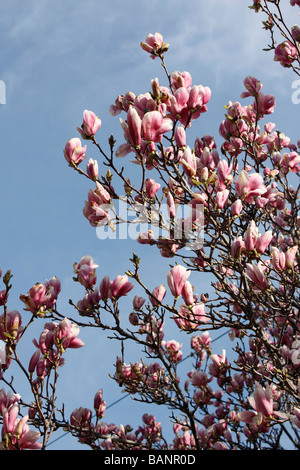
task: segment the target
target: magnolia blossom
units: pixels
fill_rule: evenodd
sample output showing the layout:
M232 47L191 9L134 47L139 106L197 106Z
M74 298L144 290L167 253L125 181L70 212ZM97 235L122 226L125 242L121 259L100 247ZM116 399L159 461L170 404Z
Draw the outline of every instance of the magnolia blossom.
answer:
M74 262L74 271L77 275L77 279L80 284L87 288L92 288L96 283L97 279L95 271L99 266L98 265L94 263L93 258L88 255L83 257L82 258L78 264Z
M122 127L124 131L124 136L127 142L133 146L136 147L141 144L141 119L136 109L132 106L130 106L127 113L127 119L125 123L120 117L120 122Z
M273 266L277 271L281 271L285 269L294 269L295 257L298 250L298 246L295 246L290 248L284 252L280 251L277 247L273 246L271 250L271 262Z
M186 145L186 132L183 126L180 125L176 127L176 129L174 135L175 140L178 147L183 147L183 149Z
M197 162L195 154L192 151L189 146L187 146L184 151L181 161L183 168L184 171L187 175L189 177L195 176L197 171Z
M169 132L172 128L173 125L171 120L163 117L159 111L150 111L145 114L142 120L142 127L143 137L146 141L157 142L161 142L163 134Z
M258 289L262 290L266 290L269 286L267 278L265 277L263 265L259 262L260 263L256 264L253 262L251 264L249 263L246 264L246 275L251 279Z
M264 389L257 381L255 384L255 390L252 397L248 397L248 401L250 404L257 412L262 414L267 417L272 415L273 411L273 397L271 388L268 386Z
M15 310L6 312L6 315L2 314L0 317L0 339L7 342L7 334L14 339L18 339L23 331L22 322L22 317L18 311Z
M181 361L182 359L182 352L180 349L182 348L182 344L178 344L180 343L174 340L172 340L167 342L166 341L165 347L169 360L176 363Z
M71 322L68 318L64 318L59 324L55 325L55 329L53 331L53 337L54 343L59 344L63 347L64 350L68 348L75 349L82 347L84 344L82 340L78 338L79 330L79 326Z
M275 61L279 61L280 63L283 67L288 67L294 62L298 55L298 51L297 48L288 40L281 43L275 48L275 52L274 59Z
M110 286L110 290L112 298L119 298L123 296L126 296L128 292L129 292L133 289L134 285L130 282L129 283L127 275L118 275L112 282Z
M259 94L256 101L254 102L253 107L254 111L257 113L258 118L260 118L267 114L271 114L274 112L275 106L275 97L272 95L264 95L263 93L259 93Z
M255 250L260 253L263 254L271 241L273 236L272 231L268 231L261 235L256 225L255 221L252 220L250 223L248 228L245 233L244 242L244 249L247 251L251 251Z
M151 58L154 59L160 53L166 52L169 48L169 44L163 41L163 37L160 33L156 32L155 34L148 34L145 39L145 41L140 44L143 50L149 53Z
M95 113L91 111L85 110L84 109L83 116L83 122L81 128L81 129L77 127L77 129L80 133L83 139L87 139L93 137L101 126L101 121L99 117L95 115Z
M96 181L98 177L98 163L97 161L90 158L88 162L86 167L87 169L87 173L91 180L92 180Z
M64 156L68 163L78 165L85 159L86 155L86 146L82 147L81 142L79 138L71 138L66 144L64 150Z
M160 305L164 298L166 294L166 289L164 285L165 284L161 284L152 290L152 295L149 295L149 299L153 307L158 306Z
M255 200L253 199L257 196L261 196L266 192L266 188L263 183L263 177L258 173L248 174L248 171L242 170L238 177L236 181L235 188L238 195L241 199L251 204L253 204Z
M137 242L141 244L152 244L154 240L154 234L152 230L150 229L148 229L148 232L142 232L138 234L137 238Z
M184 266L176 265L167 273L167 279L168 285L173 296L178 298L181 294L187 280L190 275L191 271L187 270Z
M242 202L240 199L237 199L231 206L231 215L234 217L239 216L241 212L243 207Z
M197 327L201 324L209 322L209 318L206 314L205 304L201 302L197 302L192 305L187 306L183 304L179 306L178 313L174 313L174 320L177 326L182 330L188 331L197 329Z
M95 394L94 399L94 408L96 412L97 418L98 419L102 419L106 408L106 403L103 399L103 389L101 389Z
M263 85L262 84L259 80L252 76L247 76L244 80L244 85L247 91L242 93L241 95L242 99L250 96L257 97Z
M160 184L155 182L155 180L151 178L147 178L144 183L146 192L148 197L152 199L153 198L154 198L156 193L159 189L160 188Z
M29 291L26 295L20 295L21 300L26 306L25 310L31 311L33 313L38 313L42 315L46 308L44 304L44 299L46 292L46 288L45 284L40 283L36 283Z

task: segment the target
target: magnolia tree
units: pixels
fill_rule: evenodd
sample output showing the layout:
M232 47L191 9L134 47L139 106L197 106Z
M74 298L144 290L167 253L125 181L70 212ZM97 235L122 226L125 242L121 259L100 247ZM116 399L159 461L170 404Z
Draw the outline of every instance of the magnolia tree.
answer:
M0 338L5 344L1 360L1 376L0 407L3 449L43 449L55 431L65 428L80 442L94 449L118 450L179 449L282 449L283 437L288 448L300 448L300 382L299 256L298 177L300 169L300 141L294 143L268 119L275 107L275 97L264 93L259 79L247 75L241 88L241 101L228 102L224 119L217 130L223 142L218 149L214 136L205 135L187 143L190 127L208 110L211 91L209 87L193 83L189 71L168 73L165 57L169 47L160 33L147 35L140 47L154 59L161 62L167 81L162 85L156 77L151 83L151 90L139 95L130 92L118 96L109 113L119 117L125 140L117 143L111 135L106 146L100 129L101 121L94 112L85 110L78 136L67 141L63 154L70 167L91 182L82 214L99 233L104 229L115 233L123 227L148 227L137 234L137 245L150 245L169 261L169 268L154 290L147 288L140 273L141 259L133 252L128 270L111 280L107 275L100 279L91 253L74 263L74 278L85 290L85 296L78 302L70 301L75 313L68 319L58 310L56 302L61 288L59 279L55 277L43 283L37 283L21 296L25 311L23 315L8 307L12 276L9 270L2 277ZM100 335L107 334L118 355L112 377L133 399L146 404L139 428L105 422L106 399L102 389L92 391L93 407L84 401L67 417L57 406L58 370L62 375L66 349L83 347L79 328L98 328ZM270 32L271 40L268 50L273 52L275 61L299 74L300 57L299 52L300 26L287 27L278 1L253 1L252 8L264 18L263 27ZM32 403L25 403L10 379L9 367L14 361L28 382L32 393ZM41 323L41 335L33 340L34 347L29 364L24 364L18 352L20 343L30 339L30 327L33 322ZM158 418L147 412L147 403L168 407L174 435L167 438ZM232 352L213 351L211 332L226 330L232 342ZM193 277L212 277L212 296L194 289ZM123 353L129 343L135 344L136 362L125 363ZM132 307L128 313L119 311L119 298L132 296ZM181 335L182 343L170 337L166 325L170 320ZM88 144L99 150L99 161L88 158ZM190 357L190 366L180 373L178 367L184 356ZM135 164L134 181L129 179L126 169ZM291 8L298 9L300 1L290 0Z

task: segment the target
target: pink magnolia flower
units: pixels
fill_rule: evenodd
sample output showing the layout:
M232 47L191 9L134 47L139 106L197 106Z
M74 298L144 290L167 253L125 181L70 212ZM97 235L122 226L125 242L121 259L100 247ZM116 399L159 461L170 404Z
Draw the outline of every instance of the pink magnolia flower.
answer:
M225 205L229 195L229 190L227 189L223 189L222 191L218 191L215 198L215 203L217 208L221 210L222 209L223 209Z
M274 268L278 271L285 269L286 258L285 257L285 253L280 251L277 247L272 247L271 252L271 262Z
M134 310L140 310L144 303L145 303L145 299L143 297L136 295L135 296L133 299L133 306Z
M167 273L167 282L173 296L178 298L181 294L187 280L190 275L191 271L187 270L184 266L176 265Z
M84 109L83 116L83 122L81 128L81 129L77 127L77 129L80 133L83 139L87 139L93 137L101 126L101 121L99 117L95 115L95 113L91 111L85 110Z
M41 353L40 349L37 349L33 354L30 359L28 367L28 372L31 374L33 374L40 360Z
M109 193L102 184L97 181L96 182L96 188L94 191L92 190L89 191L89 202L96 205L107 204L110 202L111 197Z
M226 355L226 351L224 348L222 351L222 355L216 354L209 355L212 362L213 363L209 365L209 370L210 374L214 377L217 377L226 371L228 367L228 359Z
M188 89L191 87L192 83L192 78L189 72L185 71L181 72L177 71L173 71L171 77L171 81L174 88L177 89L181 87Z
M108 191L104 188L105 187L96 180L96 190L90 189L88 193L88 201L86 201L83 210L83 214L88 220L92 226L105 225L109 222L110 218L109 212L110 208L110 201L111 197Z
M174 135L175 140L178 147L183 148L186 146L186 132L183 126L180 125L176 127L176 129Z
M143 138L147 141L154 142L156 143L161 142L163 134L169 132L172 128L173 125L171 119L163 117L159 111L150 111L145 114L142 120L142 126Z
M142 232L138 234L137 239L136 239L138 243L143 244L152 244L154 240L154 234L152 230L150 229L148 229L148 232Z
M191 177L196 175L197 169L197 161L196 157L194 153L189 146L186 146L182 156L181 161L183 168L184 171L188 177Z
M160 305L164 298L166 294L166 289L164 285L165 284L161 284L152 290L152 295L149 295L149 299L153 307L158 306Z
M204 110L205 105L207 104L210 99L211 95L211 91L209 87L204 87L201 85L195 85L191 88L189 96L188 105L189 108L194 110L198 108Z
M161 53L166 52L169 48L169 44L163 41L163 37L160 33L156 32L153 36L153 34L148 34L145 39L145 42L141 42L141 46L143 50L149 53L151 58L153 59Z
M25 310L31 311L33 313L44 310L43 309L43 302L44 296L46 292L46 287L44 284L40 283L36 283L29 291L26 295L20 295L20 300L25 303L26 307Z
M232 243L231 248L231 256L236 259L240 256L242 252L245 248L245 244L243 240L242 236L238 236Z
M53 340L55 344L60 344L64 350L68 348L75 349L82 347L84 343L78 336L80 330L78 325L72 323L69 319L65 317L59 324L55 324L55 328L53 331Z
M286 262L286 268L290 269L294 269L295 257L298 250L298 246L297 245L290 248L285 252Z
M262 254L263 254L269 245L273 237L273 234L271 230L267 231L262 235L259 234L258 238L256 242L255 247L256 251Z
M101 280L100 287L100 293L101 297L103 300L107 300L110 296L110 289L112 282L109 277L110 276L106 276Z
M182 290L181 294L184 301L186 305L190 305L194 304L197 298L198 297L194 295L194 286L187 280Z
M289 41L288 40L281 43L275 48L274 61L279 61L282 66L285 67L290 67L290 65L294 62L298 55L298 51L296 47Z
M135 147L139 146L141 143L141 125L142 121L136 109L132 106L130 106L127 112L127 119L125 123L120 117L120 122L122 127L124 131L124 135L127 142L131 145Z
M81 142L79 138L71 138L66 144L64 150L64 156L68 163L71 164L79 165L86 157L86 146L82 147Z
M264 274L264 269L261 263L260 262L256 265L253 261L251 264L249 263L246 264L246 275L251 279L258 289L262 290L266 290L269 286L267 279Z
M254 221L252 220L249 225L244 238L245 250L249 251L253 251L255 248L260 254L264 253L270 242L273 236L272 231L268 231L261 235Z
M10 390L6 393L5 389L3 387L0 391L0 413L2 414L4 408L8 409L10 406L20 401L21 397L19 394L15 394L10 391Z
M103 225L105 225L109 222L110 218L109 211L109 205L105 205L97 206L92 205L87 201L85 201L85 204L82 211L84 216L89 222L91 226L96 227Z
M247 76L244 80L244 85L247 91L242 93L241 95L242 99L250 96L257 97L263 85L262 84L259 80L252 76Z
M243 206L242 205L242 201L239 199L237 199L231 206L231 215L234 217L240 215Z
M153 198L154 198L156 193L159 189L160 188L160 184L155 182L155 180L153 179L147 178L145 181L145 189L148 197L152 199Z
M78 301L77 304L77 308L80 313L80 314L89 316L90 315L91 315L95 307L99 304L100 300L101 300L100 295L98 288L94 288L93 290L90 290L86 292L84 298Z
M232 165L228 165L228 163L226 160L222 160L218 162L217 170L218 180L218 190L222 190L226 189L228 185L232 182L233 178L232 171Z
M187 104L189 97L189 93L187 89L183 86L176 89L173 95L170 96L169 99L167 106L168 116L174 121L179 118L181 122L181 114L187 110Z
M280 168L283 173L287 173L290 171L294 173L296 173L300 171L300 155L294 151L289 153L284 153L280 162Z
M271 252L271 262L273 266L276 270L281 271L285 269L292 269L294 268L295 258L298 248L297 246L294 246L290 248L285 252L280 251L277 247L272 247Z
M43 443L37 442L40 437L40 433L37 431L31 431L27 423L29 416L25 416L21 419L18 418L19 406L16 402L7 408L4 408L2 412L3 421L2 432L2 441L6 449L11 450L40 449Z
M252 397L248 397L248 401L257 413L262 413L266 417L270 417L273 413L273 397L271 388L268 386L264 389L257 381L255 384L255 390Z
M263 183L263 177L258 173L248 174L248 172L243 169L237 178L235 188L238 196L247 202L253 205L255 196L261 196L266 192L266 188Z
M168 191L167 196L166 203L167 201L167 207L168 213L170 218L174 219L176 215L177 209L176 210L176 205L174 199L174 198L170 191Z
M275 106L275 98L273 95L267 94L269 95L264 95L263 93L259 93L257 99L258 100L253 103L253 109L257 114L259 118L263 117L264 115L271 114L274 112Z
M103 399L103 390L101 389L95 394L94 399L94 408L96 412L97 418L97 419L101 419L103 418L106 407L106 403Z
M73 411L70 416L70 423L72 426L79 427L84 429L85 428L89 429L90 427L90 422L92 417L92 413L90 409L81 407L80 408L73 410Z
M79 263L74 263L73 268L74 266L74 271L77 275L77 279L80 284L87 288L92 288L95 284L97 280L95 269L99 267L97 264L95 264L92 257L88 255L87 255L83 257L82 257Z
M58 352L61 354L68 348L79 348L85 345L83 341L78 337L79 331L78 325L72 323L68 318L64 318L61 322L50 322L45 324L43 332L41 333L38 341L34 340L33 342L38 349L43 354L40 358L37 353L32 356L30 362L30 371L34 372L34 366L36 366L38 376L47 376L48 359L56 360ZM63 365L64 361L60 358L59 365ZM50 361L49 365L51 365Z
M98 172L99 172L98 168L98 164L97 160L93 160L91 157L87 163L87 173L90 179L94 181L96 181L98 177Z
M300 42L300 27L298 25L294 25L291 29L291 33L294 40L295 38L295 41Z
M175 363L177 363L181 361L182 359L182 351L179 350L182 348L182 344L174 340L169 340L171 341L166 342L165 346L166 352L168 356L169 360L170 360Z
M61 283L59 279L55 276L53 276L50 280L46 280L44 284L46 289L45 294L43 300L43 306L47 309L52 309L55 304L57 300L58 294L60 293L61 289Z
M196 303L188 306L183 304L179 307L178 312L174 314L174 320L177 326L182 330L189 331L194 330L198 328L199 324L207 323L209 321L209 317L206 315L206 311L205 304L201 302Z
M134 285L130 282L129 283L127 275L118 275L112 282L110 286L110 290L111 294L112 297L117 299L123 296L126 296L128 292L129 292L133 289Z
M22 322L22 317L18 311L15 310L13 311L6 312L5 321L4 319L4 315L3 313L0 317L0 339L7 342L7 338L6 334L10 335L13 339L18 339L23 331L23 327L21 326Z

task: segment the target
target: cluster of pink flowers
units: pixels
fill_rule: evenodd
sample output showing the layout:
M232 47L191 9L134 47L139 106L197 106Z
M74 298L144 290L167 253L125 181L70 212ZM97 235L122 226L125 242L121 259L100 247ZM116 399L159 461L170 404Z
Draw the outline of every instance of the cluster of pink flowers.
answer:
M25 309L39 316L44 316L46 311L52 309L55 305L59 294L61 289L61 284L59 279L55 276L50 279L51 280L46 280L45 283L36 283L29 291L26 295L21 294L20 299L25 305Z
M93 260L86 255L77 266L76 269L79 282L87 289L87 291L83 299L79 300L77 303L78 312L82 315L89 316L93 314L94 310L98 308L101 301L105 303L109 300L115 301L128 294L134 287L133 283L128 280L128 276L126 274L117 276L113 281L107 275L102 278L98 287L96 286L97 278L95 270L98 266L94 265ZM91 259L91 263L88 266L83 264L78 268L79 265L87 259Z
M67 348L74 349L80 348L85 345L79 337L78 339L79 329L78 325L72 323L68 318L64 318L61 322L52 322L46 323L38 341L34 339L33 342L37 349L33 354L29 362L28 371L32 377L35 371L36 377L35 384L38 385L49 375L54 368L64 365L64 359L62 356Z
M157 361L148 365L141 363L133 363L127 364L122 362L121 358L118 358L116 364L116 371L114 377L117 383L125 387L126 390L133 394L140 392L138 391L148 390L155 397L163 396L167 391L169 387L169 378L164 368Z
M76 433L79 441L84 444L92 444L96 441L100 441L100 445L103 450L112 450L117 449L119 450L131 448L133 450L146 450L150 443L155 443L161 439L161 427L160 423L156 421L154 415L143 414L142 419L143 423L134 433L130 426L116 425L112 423L107 424L100 420L103 418L106 408L106 403L103 397L103 390L101 389L94 395L94 408L96 415L94 416L91 409L82 407L75 409L71 413L69 422L72 433ZM95 416L95 422L92 421Z
M174 71L171 76L171 88L160 85L157 78L151 81L152 94L148 93L137 95L131 92L124 95L119 95L114 104L110 108L111 115L116 115L124 111L126 115L126 121L120 119L126 142L117 149L116 155L122 157L131 152L135 152L138 160L142 154L149 169L152 165L150 156L156 152L156 144L161 142L163 136L174 128L176 140L180 146L185 146L185 128L190 127L192 121L207 111L207 104L210 99L211 93L210 89L201 85L193 85L191 76L187 71L182 72ZM154 51L155 37L151 35L146 38L146 44L151 42L148 52ZM163 44L161 37L156 44ZM175 127L178 121L182 126Z
M39 449L42 447L42 443L38 441L40 434L38 431L34 431L29 428L28 421L28 415L21 418L18 417L19 413L19 407L20 395L16 394L6 393L3 387L0 391L0 411L3 422L1 434L1 439L0 448L3 450L16 450L35 449Z
M68 421L63 417L63 425L82 443L94 449L114 450L168 448L175 450L200 449L218 450L257 447L263 443L272 448L277 426L290 421L295 428L300 428L299 385L299 313L296 294L299 282L298 232L300 219L295 217L298 191L287 182L290 172L293 177L300 172L300 141L295 145L269 121L262 125L262 120L275 111L275 97L262 92L262 82L250 74L245 79L241 98L251 100L249 105L229 101L218 132L223 142L218 152L215 139L209 135L195 138L193 147L187 144L187 130L205 112L212 93L208 87L193 84L189 71L174 71L168 78L168 86L162 86L156 77L151 83L151 92L119 95L109 111L113 115L126 114L120 121L125 141L115 151L113 138L109 138L110 154L108 158L94 137L103 123L93 111L84 110L82 126L77 128L80 136L97 147L105 161L121 179L127 198L119 196L111 185L113 175L110 171L99 181L98 161L89 158L84 172L79 166L87 156L87 149L76 136L66 143L63 153L70 166L93 182L83 209L83 215L94 228L103 225L115 228L111 215L114 199L126 200L129 206L136 201L136 213L144 212L149 218L150 206L157 203L162 216L161 203L166 202L170 236L155 236L151 228L137 236L139 244L157 245L163 258L178 256L183 262L169 267L165 284L158 282L152 291L145 287L138 272L140 259L135 254L131 260L135 269L112 279L106 274L98 281L96 272L99 267L89 254L73 264L74 281L84 288L84 296L74 305L76 315L90 318L72 321L58 312L57 300L62 285L57 277L35 285L21 298L25 311L31 313L27 326L18 310L8 310L9 275L4 282L6 289L0 291L0 305L4 308L0 320L0 338L5 344L7 356L1 363L1 379L13 359L20 365L16 348L31 322L41 317L49 319L39 337L32 342L36 348L30 359L27 371L23 368L35 397L27 416L20 418L21 396L0 390L1 449L39 449L45 445L38 442L41 433L29 429L28 420L41 427L43 409L56 408L55 391L58 367L63 366L66 349L80 348L85 344L79 337L79 325L92 326L112 332L122 343L122 357L117 357L113 380L136 400L148 403L163 404L172 408L174 439L168 444L163 436L161 423L151 414L143 414L142 423L134 432L130 426L103 423L106 407L102 388L94 396L93 410L82 406L73 410ZM275 59L284 67L294 67L299 58L300 29L296 24L291 31L291 41L286 40L275 48ZM132 152L142 172L142 186L137 190L113 163L113 156L123 157ZM164 53L170 48L160 33L148 34L140 46L152 59L160 58L165 70ZM229 339L236 342L234 365L226 349L222 347L221 353L213 352L209 330L216 330L230 327ZM178 371L187 345L175 338L166 339L165 325L174 321L177 334L191 333L189 363L182 381ZM213 301L208 294L195 292L192 276L200 270L215 275ZM145 297L135 294L126 320L119 313L119 300L134 289L131 277L146 292ZM142 348L149 361L124 362L123 345L131 341ZM207 236L201 245L191 245L192 237L204 228ZM178 208L185 205L191 210L189 216L177 219ZM259 11L267 6L259 0L254 0L252 9ZM55 376L52 397L45 395L51 387L51 376ZM191 256L180 255L179 249L191 248ZM131 328L120 327L128 319ZM300 6L300 2L291 0L289 4ZM190 231L179 235L187 225Z

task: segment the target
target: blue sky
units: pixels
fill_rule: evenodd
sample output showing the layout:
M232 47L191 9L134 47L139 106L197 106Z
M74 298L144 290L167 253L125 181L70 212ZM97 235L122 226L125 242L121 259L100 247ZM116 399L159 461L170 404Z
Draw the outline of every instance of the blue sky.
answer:
M298 138L299 107L291 102L293 75L273 61L273 55L262 51L270 39L261 26L261 17L247 8L249 2L237 0L191 0L183 5L181 0L151 1L131 0L127 2L119 0L23 0L11 0L1 5L0 24L1 51L0 62L0 79L6 84L6 104L0 105L0 134L1 142L0 165L0 194L1 226L0 265L3 271L12 269L14 289L10 297L9 309L23 310L18 295L26 293L33 284L57 275L63 284L58 307L69 314L68 298L78 301L84 293L72 281L73 263L89 253L100 266L98 271L99 281L106 273L112 278L130 268L129 259L133 250L143 255L141 248L131 241L100 241L82 214L82 208L91 184L69 168L63 156L63 148L69 138L77 136L76 126L81 126L83 109L93 110L102 119L102 126L96 137L107 150L107 139L112 132L119 143L123 142L118 119L109 116L108 108L118 95L131 90L136 94L150 90L150 79L157 77L164 83L163 71L158 61L152 61L138 45L148 33L160 32L171 46L166 58L169 71L186 69L192 74L193 83L211 87L212 95L208 112L197 121L190 134L190 146L197 135L212 134L218 139L218 127L224 115L224 105L230 100L238 100L243 89L242 81L246 75L254 75L264 83L264 93L276 94L277 102L276 112L270 119L295 142ZM68 401L68 411L80 406L91 407L95 391L102 386L108 404L120 397L120 391L106 376L119 352L118 345L105 339L105 335L96 331L82 331L81 336L87 345L83 350L67 352L65 370L61 371L61 401ZM152 287L165 281L168 263L152 250L144 250L143 274ZM135 405L130 401L125 405L113 407L107 414L106 421L127 424L128 410ZM63 448L76 448L76 441L65 438L54 444ZM287 20L293 25L298 21L297 10L293 9ZM207 291L207 279L201 279L196 286L201 291ZM34 352L28 336L24 354ZM88 146L88 157L99 158L94 148ZM33 337L42 330L42 322L34 328ZM129 309L128 301L124 298L124 311Z

